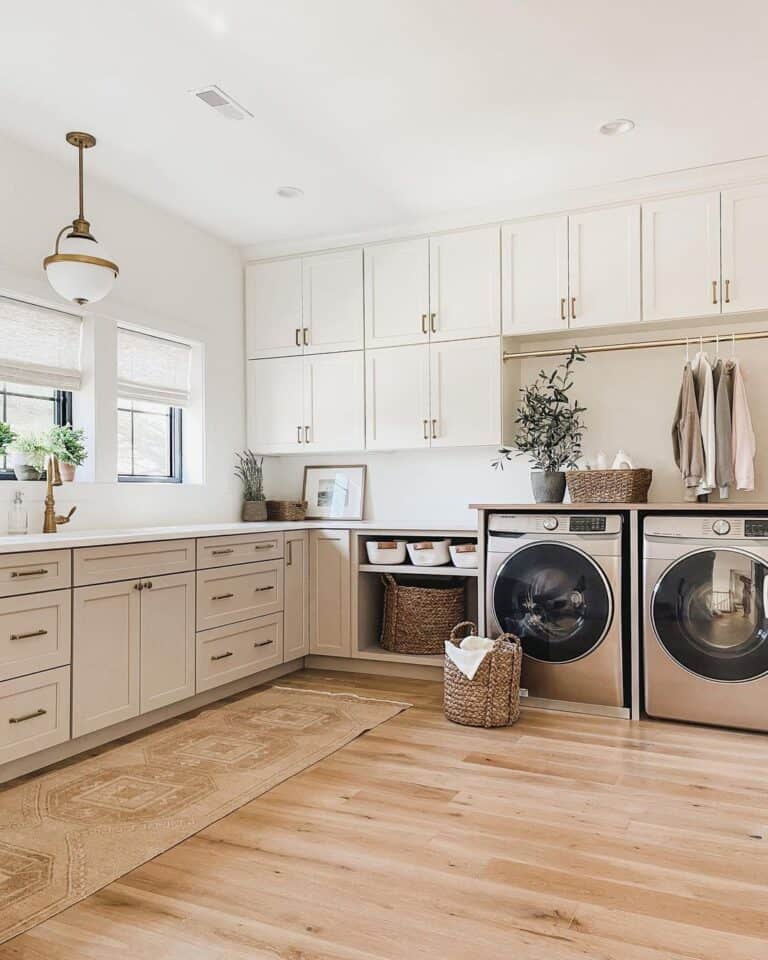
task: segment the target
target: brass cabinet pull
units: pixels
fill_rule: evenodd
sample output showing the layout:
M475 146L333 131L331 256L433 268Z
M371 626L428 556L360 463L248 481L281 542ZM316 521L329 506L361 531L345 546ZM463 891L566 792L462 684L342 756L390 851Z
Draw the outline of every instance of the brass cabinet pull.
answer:
M429 431L428 426L429 422L426 418L423 421L423 439L428 440L429 438Z
M254 642L254 647L258 648L259 647L263 647L271 644L275 641L271 640L267 640L269 641L258 642Z
M718 302L717 293L717 285L718 281L713 279L712 284L712 302L715 306Z
M730 303L730 280L726 278L725 283L725 303Z
M428 326L428 315L425 313L421 315L421 323L422 333L426 335L429 331Z
M142 582L139 582L134 584L134 589L139 591L143 590L144 586Z
M39 709L31 713L17 717L11 717L8 722L11 724L15 724L20 723L43 716L47 714L47 710L40 707Z
M48 631L45 629L38 629L38 630L26 633L18 634L10 634L10 641L15 641L39 637L47 635Z
M302 438L302 430L301 425L297 426L297 439L299 444L303 443Z
M292 556L292 541L288 539L287 544L287 549L286 566L292 566L293 561Z
M304 327L303 330L303 346L310 346L309 332L309 328Z
M231 593L227 593L219 595L213 595L211 598L212 601L234 598L235 594L230 592Z
M436 419L432 419L431 424L432 422L432 427L431 438L433 439L437 439L437 421Z
M263 592L270 591L274 589L274 585L269 585L271 586L260 587L254 588L254 592Z
M560 302L560 316L562 321L567 321L566 310L566 297L561 297Z
M576 298L574 295L571 299L571 319L576 319Z
M145 581L143 586L147 589L151 589L153 585L151 581Z
M216 661L224 659L233 656L233 651L227 651L221 654L211 656L211 661Z
M301 329L296 327L295 334L295 344L297 347L301 347Z
M437 333L437 317L436 313L430 313L430 328L432 333L435 334Z
M11 578L20 578L34 576L39 576L48 574L50 570L43 568L27 571L11 571Z
M253 547L254 550L263 550L275 548L276 544L273 540L262 544L254 544Z
M225 548L227 549L212 550L212 556L228 555L234 552L234 548Z
M309 430L310 432L310 428L307 424L304 428L304 442L308 444L309 443L311 442L310 437Z

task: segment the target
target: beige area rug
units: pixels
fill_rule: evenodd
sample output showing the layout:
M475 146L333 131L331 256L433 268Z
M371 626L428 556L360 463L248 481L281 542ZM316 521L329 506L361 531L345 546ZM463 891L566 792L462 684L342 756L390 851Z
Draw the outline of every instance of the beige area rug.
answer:
M407 708L408 704L275 686L210 708L100 753L0 790L0 943L56 914L255 798Z

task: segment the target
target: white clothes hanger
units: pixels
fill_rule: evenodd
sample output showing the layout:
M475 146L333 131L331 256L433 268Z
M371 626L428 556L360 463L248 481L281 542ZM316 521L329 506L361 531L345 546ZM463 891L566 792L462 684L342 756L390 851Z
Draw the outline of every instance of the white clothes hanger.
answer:
M689 346L689 339L690 338L686 337L686 363L690 363Z

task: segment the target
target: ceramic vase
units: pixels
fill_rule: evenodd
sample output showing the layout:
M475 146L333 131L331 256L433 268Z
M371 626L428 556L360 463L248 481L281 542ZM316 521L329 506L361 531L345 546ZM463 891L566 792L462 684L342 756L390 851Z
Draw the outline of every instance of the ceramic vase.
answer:
M535 503L559 503L563 501L566 488L566 480L565 473L561 471L554 472L544 471L531 471L531 485Z

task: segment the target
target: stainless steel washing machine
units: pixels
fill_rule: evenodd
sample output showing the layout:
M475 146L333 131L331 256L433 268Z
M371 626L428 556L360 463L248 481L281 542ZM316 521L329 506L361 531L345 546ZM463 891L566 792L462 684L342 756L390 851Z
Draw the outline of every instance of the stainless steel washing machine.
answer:
M646 517L644 528L644 662L646 711L650 716L768 731L768 517L690 516Z
M625 705L623 667L621 599L622 517L615 515L562 514L497 514L489 516L486 593L486 608L490 636L506 631L520 637L524 652L522 682L531 698L621 708Z

